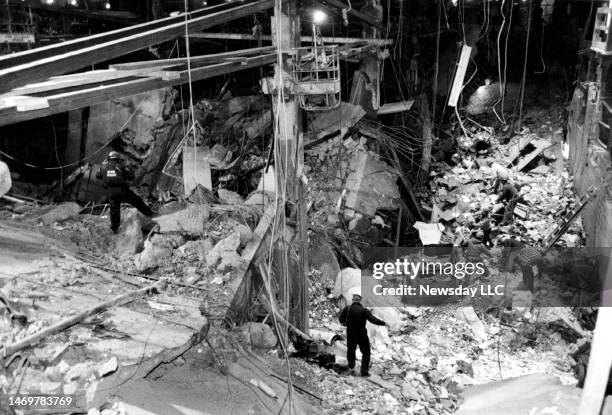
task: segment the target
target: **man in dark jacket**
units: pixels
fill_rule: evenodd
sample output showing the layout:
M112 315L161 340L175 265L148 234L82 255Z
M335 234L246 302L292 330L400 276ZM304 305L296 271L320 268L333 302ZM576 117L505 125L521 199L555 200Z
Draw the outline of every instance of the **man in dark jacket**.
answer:
M95 176L103 181L110 203L111 230L115 233L117 233L121 220L121 203L128 203L137 208L140 212L149 217L152 216L152 211L141 198L131 191L127 182L134 179L134 174L122 164L119 153L115 151L111 151Z
M374 317L370 311L361 305L361 296L357 294L353 294L352 305L344 307L339 318L342 325L347 327L347 358L350 372L353 373L355 365L355 353L358 345L362 354L361 371L361 376L369 377L369 367L371 352L369 339L366 328L366 321L370 321L374 325L387 325L384 321Z

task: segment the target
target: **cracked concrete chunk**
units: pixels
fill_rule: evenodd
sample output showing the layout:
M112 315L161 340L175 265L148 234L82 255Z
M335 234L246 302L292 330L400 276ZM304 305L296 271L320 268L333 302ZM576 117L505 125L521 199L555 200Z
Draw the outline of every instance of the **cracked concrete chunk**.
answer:
M60 222L66 220L79 214L81 207L77 203L73 202L67 202L59 205L53 208L41 217L43 224L49 226L56 222Z
M219 260L225 256L235 253L240 245L240 233L235 232L230 235L224 239L218 242L212 250L207 254L206 258L206 262L207 266L212 266L216 265Z
M226 203L232 205L243 204L244 200L238 193L225 189L219 189L218 191L218 195L221 200Z
M161 233L170 232L182 232L188 235L197 236L203 233L205 223L209 217L209 212L207 208L201 205L193 205L182 210L155 218L154 221L159 225Z
M103 377L107 375L116 371L118 367L118 362L117 357L113 356L108 360L100 364L96 367L96 373L98 377Z
M247 336L248 336L251 346L255 348L268 349L275 347L277 343L277 339L272 328L267 325L262 323L253 322L249 322L240 327Z

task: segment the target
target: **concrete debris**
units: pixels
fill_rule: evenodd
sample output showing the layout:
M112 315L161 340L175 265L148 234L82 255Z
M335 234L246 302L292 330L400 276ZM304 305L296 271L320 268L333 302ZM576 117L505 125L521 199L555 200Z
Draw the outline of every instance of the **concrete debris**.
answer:
M46 213L41 216L42 224L49 226L56 222L61 222L71 218L77 216L81 210L81 207L77 203L73 202L65 202L53 208Z
M6 194L10 189L12 185L11 175L10 171L8 167L4 162L0 161L0 197Z
M157 266L165 261L172 256L173 248L171 241L162 235L155 235L144 243L144 249L140 254L136 261L136 266L141 270L149 269Z
M154 218L154 220L159 226L159 232L179 232L191 236L200 236L204 231L204 226L209 217L209 211L205 206L199 205L191 205L191 206L176 212Z
M231 205L239 205L243 203L244 203L244 198L237 193L226 189L220 188L222 189L218 189L218 194L220 199L224 202Z
M340 267L334 251L330 245L326 243L322 243L324 244L318 245L309 251L309 263L310 267L316 269L321 272L322 275L325 280L334 280L340 271Z
M346 180L345 186L347 190L344 203L345 207L372 217L374 217L378 209L387 208L398 208L400 196L397 184L397 175L385 162L381 161L375 153L358 151L350 161L348 168L350 172Z
M433 223L427 224L423 222L418 221L413 224L414 228L418 230L420 239L423 245L429 245L441 243L440 242L442 236L442 232L444 229L444 225L437 223Z
M345 268L337 273L333 291L332 292L333 296L337 298L342 296L345 300L347 304L351 303L353 294L357 294L361 295L361 270L354 268Z
M207 255L213 248L213 242L209 239L199 239L201 240L188 241L177 249L177 254L184 256L188 256L195 255L199 261L204 261Z
M114 356L108 360L96 366L96 373L99 378L103 377L111 373L115 372L118 368L118 359Z
M206 256L206 262L207 266L215 266L219 260L236 253L236 251L240 245L240 234L237 232L233 232L233 233L217 243L214 247Z
M115 245L114 250L117 255L121 257L125 257L133 255L139 252L143 248L144 237L141 229L142 225L139 215L135 209L131 209L124 213L121 224L119 228L118 233L115 238Z
M319 112L313 113L310 120L309 120L310 132L313 136L321 136L339 130L349 128L356 124L359 120L365 116L365 112L361 106L351 104L344 102L342 102L339 108L331 111Z
M271 327L266 324L253 322L249 322L239 327L247 337L251 346L258 349L269 349L274 348L277 344L277 338Z
M475 336L476 340L480 342L484 342L487 338L487 334L484 325L475 313L474 308L470 306L471 307L463 307L457 310L456 316L457 320L467 323L472 330L473 335Z

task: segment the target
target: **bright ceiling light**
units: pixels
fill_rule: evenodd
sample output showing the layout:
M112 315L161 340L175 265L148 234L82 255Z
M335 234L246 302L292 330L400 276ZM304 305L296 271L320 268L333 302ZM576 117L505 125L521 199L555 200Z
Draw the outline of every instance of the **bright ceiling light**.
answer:
M314 24L320 24L324 22L326 20L327 16L323 11L319 10L314 10L312 14Z
M111 6L110 2L106 2L105 5L105 9L109 10L110 8L111 10Z
M76 6L78 5L78 1L76 0L71 0L70 3L72 6Z
M54 0L46 0L46 2L49 6L50 5L54 3Z

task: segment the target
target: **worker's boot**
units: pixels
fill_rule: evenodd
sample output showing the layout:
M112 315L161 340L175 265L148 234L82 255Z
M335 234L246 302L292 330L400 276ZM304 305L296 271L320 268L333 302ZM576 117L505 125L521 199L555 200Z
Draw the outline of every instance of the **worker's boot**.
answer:
M351 376L355 376L356 374L356 372L354 368L349 368L349 370L348 375Z

